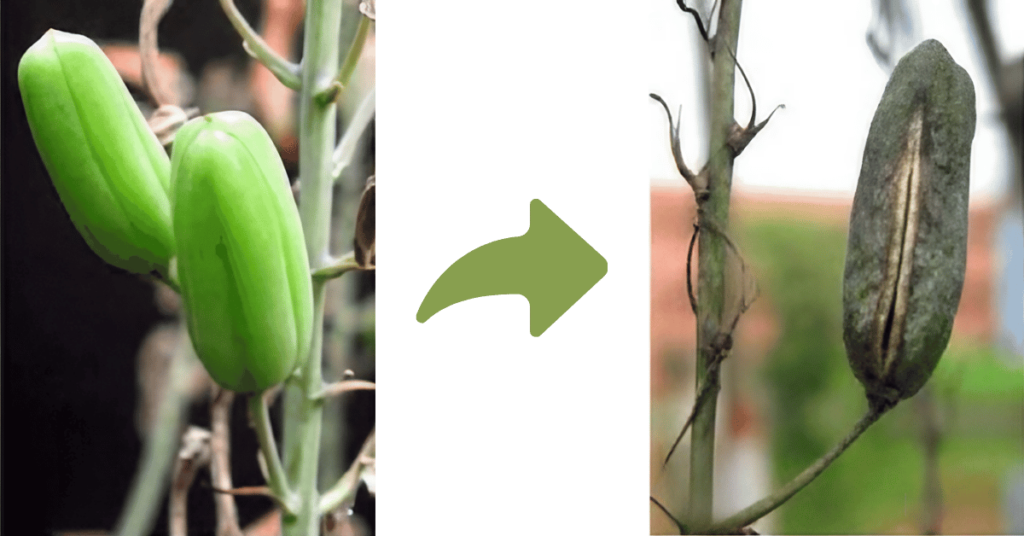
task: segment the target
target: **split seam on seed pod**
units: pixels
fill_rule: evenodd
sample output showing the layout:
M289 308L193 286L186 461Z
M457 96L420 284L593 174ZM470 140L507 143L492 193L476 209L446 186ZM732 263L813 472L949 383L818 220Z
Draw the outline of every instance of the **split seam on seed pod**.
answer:
M927 381L948 344L963 285L966 265L970 154L976 121L975 96L972 80L938 41L926 41L910 52L896 65L871 123L851 213L843 292L844 314L844 339L850 364L873 406L889 406L916 393Z

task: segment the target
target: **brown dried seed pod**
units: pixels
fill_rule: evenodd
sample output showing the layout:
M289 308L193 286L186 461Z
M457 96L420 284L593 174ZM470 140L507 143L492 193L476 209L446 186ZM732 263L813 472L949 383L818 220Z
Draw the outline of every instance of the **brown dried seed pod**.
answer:
M362 269L375 269L375 175L368 178L358 206L354 242L355 259Z
M970 153L976 121L974 83L937 40L927 40L902 58L894 70L871 123L851 215L844 281L844 336L849 362L873 406L889 406L916 393L929 378L948 343L963 284L966 263Z

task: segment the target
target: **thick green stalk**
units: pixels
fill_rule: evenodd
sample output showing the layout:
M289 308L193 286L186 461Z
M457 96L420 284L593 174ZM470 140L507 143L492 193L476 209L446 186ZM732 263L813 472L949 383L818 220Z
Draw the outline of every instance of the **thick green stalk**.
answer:
M289 383L284 391L285 431L285 466L288 479L299 498L298 509L295 516L285 516L282 523L284 536L314 536L318 534L319 518L317 507L319 496L317 477L323 402L312 397L322 385L321 375L322 331L325 296L323 283L314 283L314 305L315 309L313 342L308 359L302 369L302 374L296 383Z
M710 346L721 328L725 297L725 239L722 235L727 228L734 155L727 142L734 120L733 92L735 79L734 60L724 47L736 50L742 0L724 0L721 2L712 79L711 122L709 134L708 195L706 199L698 199L700 224L697 322L697 386L710 381L712 394L696 415L692 427L689 522L698 529L711 525L713 507L715 431L717 396L720 387L717 369L710 368L717 352Z
M318 102L316 95L328 87L337 72L339 61L339 42L342 12L342 0L308 0L306 6L299 114L299 173L303 184L299 208L311 271L321 268L327 263L332 194L332 155L336 131L336 104ZM325 282L314 281L314 302L315 314L310 352L302 366L300 378L288 383L284 393L285 433L285 463L289 481L301 499L297 516L287 516L283 521L284 536L312 536L319 533L317 474L322 416L322 402L311 397L322 388L321 364L325 294Z

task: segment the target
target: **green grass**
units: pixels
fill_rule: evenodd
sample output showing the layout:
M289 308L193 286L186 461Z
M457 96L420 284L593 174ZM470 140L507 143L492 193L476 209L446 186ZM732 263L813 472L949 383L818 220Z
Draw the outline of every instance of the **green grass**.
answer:
M777 220L752 221L739 229L739 236L763 293L780 321L780 336L764 367L763 378L772 393L772 462L776 485L781 485L823 454L844 436L867 407L863 390L848 367L842 341L841 292L846 236L842 227ZM945 505L977 505L982 513L998 511L1003 480L1010 469L1024 462L1024 372L1014 368L993 349L963 344L955 338L930 381L946 424L939 455ZM821 476L779 509L777 530L787 534L884 533L896 530L919 530L924 472L919 423L913 399L902 403L869 430Z

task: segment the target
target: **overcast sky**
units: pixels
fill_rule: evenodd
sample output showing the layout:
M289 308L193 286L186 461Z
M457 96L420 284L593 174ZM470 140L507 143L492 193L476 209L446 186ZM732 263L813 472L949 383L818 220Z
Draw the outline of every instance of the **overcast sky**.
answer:
M865 36L872 17L872 0L837 1L805 0L747 0L743 5L738 56L756 91L759 121L778 104L786 104L736 161L734 184L745 189L784 188L822 195L851 196L855 187L869 124L888 77L867 48ZM977 95L978 120L972 155L971 198L991 198L1006 192L1010 170L1006 138L999 119L995 94L984 69L980 50L974 48L970 20L961 0L921 0L917 1L919 40L934 38L943 43L954 59L972 75ZM681 135L684 155L689 167L698 167L706 161L707 142L698 123L702 115L698 104L696 59L705 51L696 49L695 26L691 18L680 11L673 0L651 0L651 33L650 90L663 96L674 112L682 105L683 124ZM652 101L649 107L651 160L650 175L654 184L682 183L673 164L667 137L667 125L662 108ZM1024 3L1019 0L995 0L991 3L1003 57L1019 57L1024 50L1024 33L1011 26L1024 19ZM743 125L750 114L750 98L737 73L736 116Z

